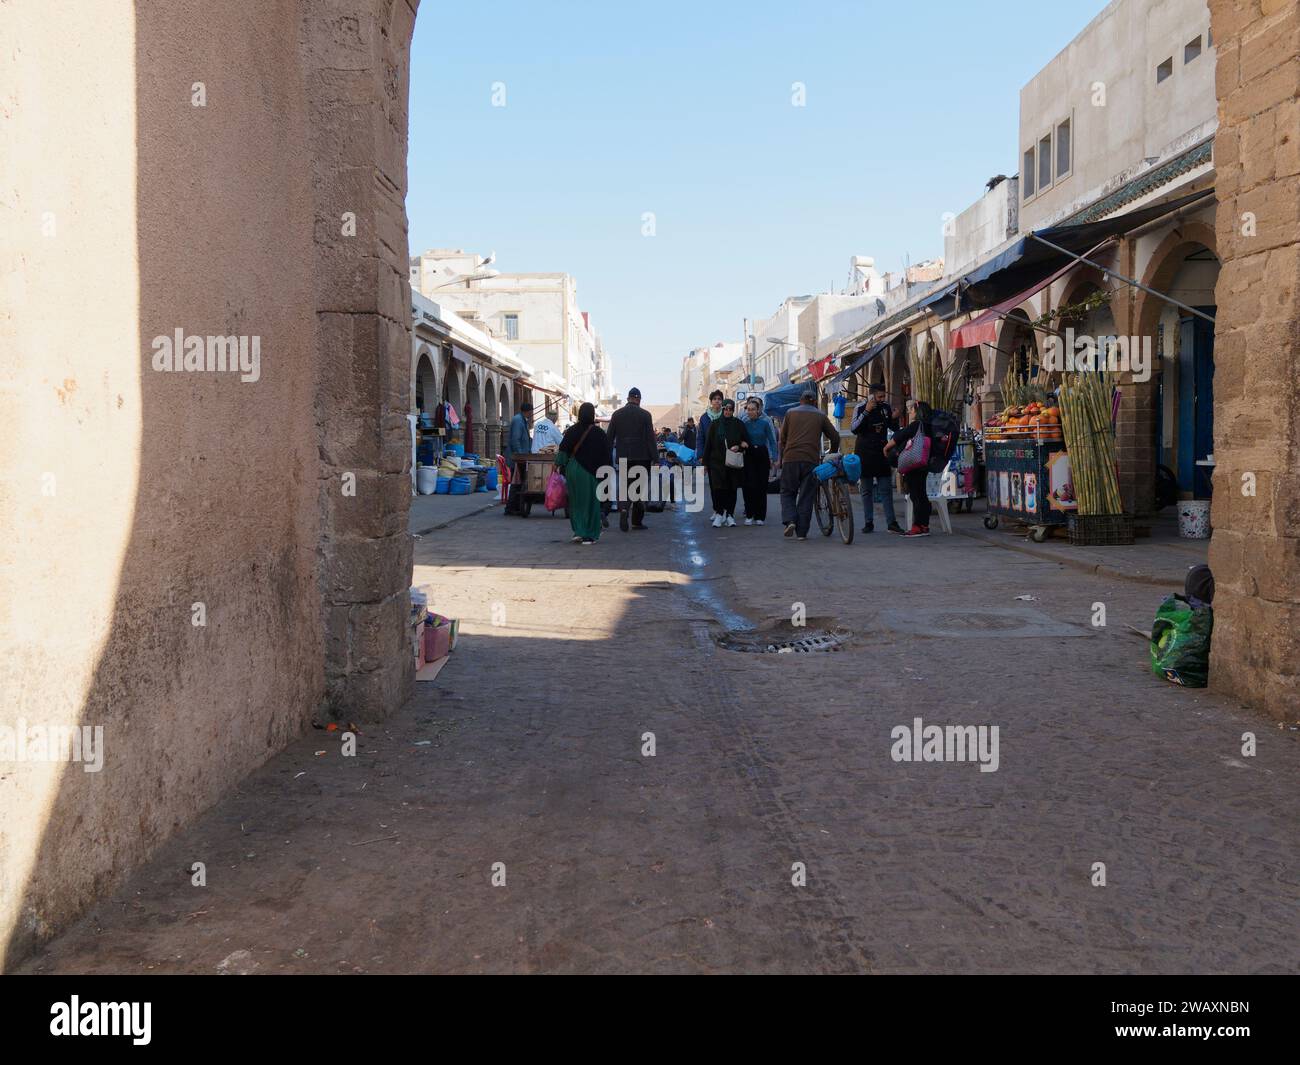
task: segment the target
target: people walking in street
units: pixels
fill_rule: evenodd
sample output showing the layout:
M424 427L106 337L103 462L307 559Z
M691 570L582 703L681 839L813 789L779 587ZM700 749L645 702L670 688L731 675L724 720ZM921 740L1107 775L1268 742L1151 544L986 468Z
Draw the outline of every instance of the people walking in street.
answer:
M831 452L838 453L840 446L839 430L816 405L816 394L805 390L798 405L787 412L782 422L779 443L781 470L781 501L784 536L806 541L812 518L816 481L812 471L821 459L820 442L824 436Z
M735 415L734 400L727 399L722 404L718 417L710 419L705 446L705 460L707 465L714 513L711 524L714 528L736 526L734 512L738 489L741 483L744 464L744 453L750 446L744 425Z
M531 429L533 414L533 404L525 399L511 421L507 439L507 458L511 465L511 481L508 492L506 510L507 514L519 514L527 467L520 457L531 453Z
M680 435L680 442L693 451L696 449L697 441L697 431L693 417L688 417Z
M778 462L779 456L775 431L770 419L762 413L762 401L752 397L746 402L743 423L749 444L744 453L745 461L742 483L745 511L745 525L765 525L768 498L767 487L771 468Z
M641 391L635 387L628 390L626 404L614 413L610 420L608 437L611 447L617 450L621 465L624 459L629 473L628 484L619 484L619 522L621 531L628 532L629 509L633 529L644 529L645 499L629 500L627 488L631 481L630 471L638 465L646 470L646 477L642 484L648 487L650 470L658 455L658 446L651 414L641 407Z
M868 399L856 407L850 427L855 434L855 453L860 459L862 468L860 486L864 517L863 533L874 532L875 502L881 503L888 530L900 534L904 532L896 519L893 494L893 472L891 463L884 450L889 431L898 431L900 421L886 400L886 390L883 381L870 384Z
M695 449L696 449L696 462L703 462L707 435L710 423L720 417L724 395L723 391L715 389L709 396L710 406L702 415L698 427Z
M905 537L912 538L930 535L929 522L931 514L931 506L927 493L928 464L923 463L902 476L912 504L913 522ZM899 455L915 437L930 437L932 412L929 405L923 401L909 400L907 404L908 424L896 432L885 448L886 455L896 451Z
M595 422L594 404L584 403L579 408L578 421L565 432L558 449L555 465L562 471L565 478L568 499L567 508L574 541L590 546L599 539L602 527L601 507L597 494L597 479L601 467L611 466L612 456L608 435Z

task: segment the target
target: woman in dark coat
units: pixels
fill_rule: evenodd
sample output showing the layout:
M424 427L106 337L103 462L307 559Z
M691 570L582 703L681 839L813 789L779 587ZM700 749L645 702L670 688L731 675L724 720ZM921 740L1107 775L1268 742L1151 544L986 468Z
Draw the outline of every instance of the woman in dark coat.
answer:
M590 403L583 403L579 409L578 421L565 432L557 452L556 465L564 473L568 499L567 508L575 542L591 545L598 540L602 527L601 506L597 496L597 479L601 467L612 467L611 446L607 435L595 422L595 407Z
M903 475L905 485L912 502L913 524L905 534L906 537L930 536L929 523L932 509L927 494L928 465L923 465ZM897 431L884 449L886 455L893 453L901 455L907 444L917 435L930 436L932 411L929 405L923 401L908 400L907 407L909 423Z
M714 528L735 526L734 509L743 474L743 467L730 467L725 464L728 451L742 453L748 446L748 438L743 424L735 415L735 402L728 399L723 402L720 417L710 421L703 454L708 470L714 513L712 524Z

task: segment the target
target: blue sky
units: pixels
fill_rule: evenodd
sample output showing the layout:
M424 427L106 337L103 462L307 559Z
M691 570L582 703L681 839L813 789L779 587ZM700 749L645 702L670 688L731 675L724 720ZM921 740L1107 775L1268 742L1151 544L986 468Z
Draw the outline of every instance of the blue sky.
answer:
M972 204L991 175L1016 171L1019 89L1104 7L1102 0L1069 0L1033 6L1007 2L761 2L553 3L488 0L453 4L427 0L418 16L412 53L408 208L412 251L441 246L496 253L501 271L568 271L613 356L616 388L641 387L647 403L676 403L681 359L691 347L740 338L743 318L768 317L784 297L844 286L851 254L873 255L881 271L942 254L942 216ZM806 107L791 106L793 82L806 84ZM492 107L492 83L505 83L506 107ZM642 236L642 213L655 213L656 236Z

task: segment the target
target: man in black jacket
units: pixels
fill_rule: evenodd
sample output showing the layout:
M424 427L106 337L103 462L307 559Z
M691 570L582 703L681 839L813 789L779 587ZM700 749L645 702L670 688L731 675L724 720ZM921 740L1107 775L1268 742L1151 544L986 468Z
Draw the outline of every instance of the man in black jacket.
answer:
M647 475L642 484L648 486L650 469L658 454L652 416L640 406L641 394L638 388L631 388L627 395L627 403L613 414L609 424L608 435L619 460L625 460L631 483L630 470L636 466L644 467ZM619 484L619 521L621 531L628 532L629 502L633 529L644 529L645 500L641 499L629 501L626 484Z
M863 533L874 532L874 498L882 504L889 531L901 534L903 531L897 522L894 506L891 461L883 452L888 438L887 430L898 431L899 419L885 400L886 390L882 381L870 385L868 399L856 407L850 427L856 436L855 452L862 464L860 487L865 519Z

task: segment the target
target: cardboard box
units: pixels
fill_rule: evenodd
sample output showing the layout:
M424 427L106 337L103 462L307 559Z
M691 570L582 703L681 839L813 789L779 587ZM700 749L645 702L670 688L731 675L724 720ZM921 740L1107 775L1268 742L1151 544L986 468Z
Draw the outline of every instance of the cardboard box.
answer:
M424 627L423 649L424 659L426 663L434 662L447 656L451 648L451 624L436 624L428 623Z

